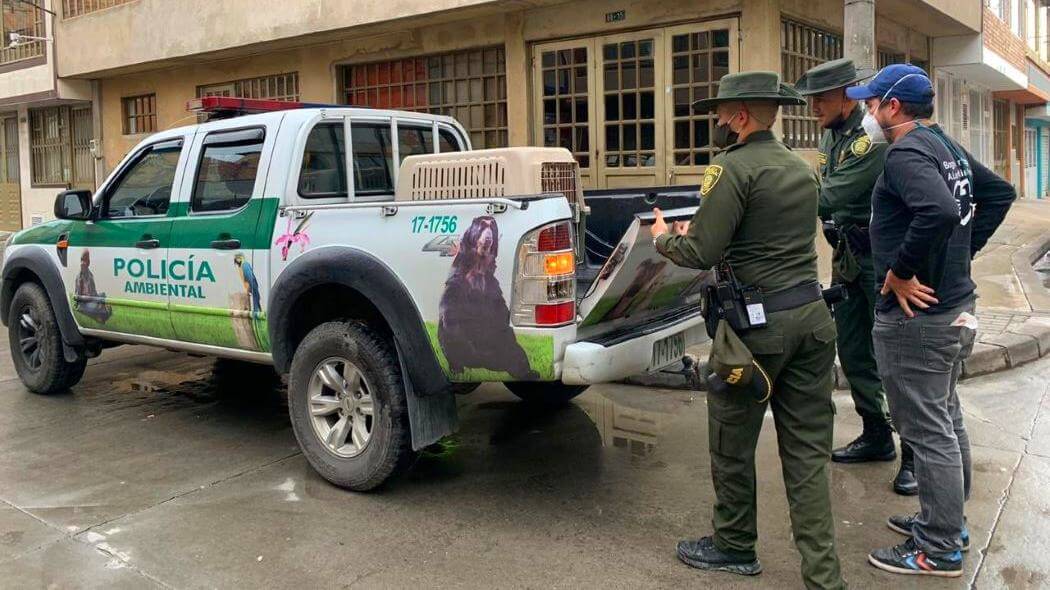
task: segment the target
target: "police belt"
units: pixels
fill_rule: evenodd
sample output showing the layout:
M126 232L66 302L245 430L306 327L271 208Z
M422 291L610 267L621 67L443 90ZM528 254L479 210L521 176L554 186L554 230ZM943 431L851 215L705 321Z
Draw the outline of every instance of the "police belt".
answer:
M765 313L773 313L793 309L824 299L820 282L813 281L773 293L763 294Z

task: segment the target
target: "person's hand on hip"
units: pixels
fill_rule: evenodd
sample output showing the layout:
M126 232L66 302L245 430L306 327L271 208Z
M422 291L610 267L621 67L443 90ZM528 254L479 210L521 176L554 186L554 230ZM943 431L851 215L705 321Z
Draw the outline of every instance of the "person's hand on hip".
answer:
M914 276L907 280L898 278L890 268L887 272L880 294L884 296L892 291L896 297L899 304L907 317L916 317L911 308L911 304L920 309L928 309L931 304L937 304L939 300L934 297L934 289L924 285Z

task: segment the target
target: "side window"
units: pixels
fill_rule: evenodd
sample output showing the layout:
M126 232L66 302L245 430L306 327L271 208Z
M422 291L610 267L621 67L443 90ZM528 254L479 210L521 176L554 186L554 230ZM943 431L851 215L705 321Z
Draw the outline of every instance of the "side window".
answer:
M180 141L157 144L148 148L130 165L104 197L104 216L110 218L125 218L141 216L163 215L167 213L181 149L183 143Z
M450 131L446 129L439 129L439 151L442 153L463 151L454 134Z
M301 166L298 188L299 194L306 198L319 198L346 197L347 193L345 165L345 141L342 123L321 123L314 127L308 136Z
M191 202L191 210L197 212L212 212L238 209L247 203L251 196L254 188L263 146L264 132L261 128L238 131L214 133L205 138Z
M354 172L354 183L356 196L388 195L393 193L393 171L390 126L386 124L353 123L351 128Z
M398 129L398 136L399 158L403 162L404 158L414 155L433 154L432 128L403 125L399 124Z

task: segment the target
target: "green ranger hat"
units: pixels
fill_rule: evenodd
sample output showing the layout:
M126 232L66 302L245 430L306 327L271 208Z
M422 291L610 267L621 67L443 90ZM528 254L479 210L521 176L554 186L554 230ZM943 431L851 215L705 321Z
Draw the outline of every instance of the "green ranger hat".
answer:
M710 390L719 390L730 395L737 392L751 395L757 403L766 402L772 391L772 385L767 374L754 358L751 352L730 326L723 318L719 323L713 340L707 368L713 373L707 379Z
M695 111L704 112L709 111L721 103L737 101L767 101L774 102L780 105L805 105L805 100L794 89L781 83L778 73L767 71L750 71L724 75L720 80L717 96L696 101L691 105Z
M849 59L843 58L822 63L809 70L796 81L794 87L802 96L809 96L819 94L834 89L853 85L875 75L876 71L868 69L857 70L853 61Z

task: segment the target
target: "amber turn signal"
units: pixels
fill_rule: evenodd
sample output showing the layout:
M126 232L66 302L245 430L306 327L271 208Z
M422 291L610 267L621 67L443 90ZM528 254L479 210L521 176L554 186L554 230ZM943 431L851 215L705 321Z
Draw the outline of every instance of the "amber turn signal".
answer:
M573 252L563 252L556 254L545 256L544 267L546 275L551 276L565 275L574 272L575 260Z

